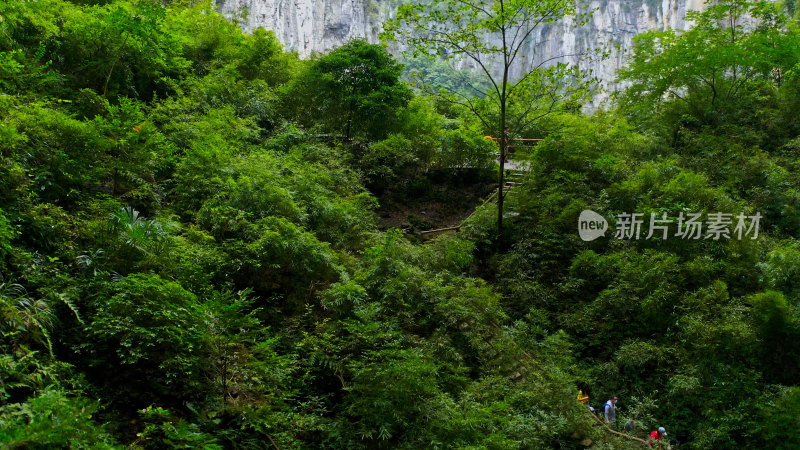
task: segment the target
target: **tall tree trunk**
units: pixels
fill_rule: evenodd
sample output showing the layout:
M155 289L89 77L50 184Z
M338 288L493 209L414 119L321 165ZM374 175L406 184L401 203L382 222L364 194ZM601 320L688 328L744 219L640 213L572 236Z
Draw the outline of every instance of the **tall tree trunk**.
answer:
M498 182L498 193L497 248L498 252L502 247L503 219L504 189L504 172L505 162L508 152L508 143L505 138L506 112L506 103L507 99L506 95L507 89L509 66L510 65L506 37L506 31L505 26L501 26L501 30L503 49L503 58L504 66L503 71L502 90L500 94L500 138L499 140L501 149ZM505 2L500 0L500 13L503 20L505 13Z
M346 131L346 140L350 142L351 136L352 122L355 110L355 100L356 86L354 82L351 93L351 98L349 106L347 122Z
M503 220L504 188L504 166L506 156L508 152L508 145L505 139L505 102L503 98L501 101L500 128L500 137L498 141L500 149L500 161L498 181L498 215L497 224L498 228L497 243L498 249L501 247Z
M112 174L112 196L115 197L117 196L118 188L118 168L114 168Z

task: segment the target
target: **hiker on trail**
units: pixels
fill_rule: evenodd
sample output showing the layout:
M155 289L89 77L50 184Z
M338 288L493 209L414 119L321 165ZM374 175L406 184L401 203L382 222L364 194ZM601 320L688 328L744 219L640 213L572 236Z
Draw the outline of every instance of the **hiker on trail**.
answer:
M666 431L664 427L660 427L656 430L651 432L650 436L647 442L650 447L654 447L654 444L659 443L663 437L667 435Z
M611 429L612 425L616 425L616 403L618 399L617 395L612 395L610 399L606 402L603 408L603 411L606 424L607 424Z
M630 420L627 420L624 426L625 431L629 433L630 433L634 430L636 426L634 422Z

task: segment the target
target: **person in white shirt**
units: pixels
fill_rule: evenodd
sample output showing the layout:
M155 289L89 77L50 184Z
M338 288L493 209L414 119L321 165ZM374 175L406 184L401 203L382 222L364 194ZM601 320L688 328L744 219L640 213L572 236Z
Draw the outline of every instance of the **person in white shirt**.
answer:
M616 425L616 403L618 399L617 395L612 395L610 399L608 400L604 406L604 411L605 421L608 426L611 427Z

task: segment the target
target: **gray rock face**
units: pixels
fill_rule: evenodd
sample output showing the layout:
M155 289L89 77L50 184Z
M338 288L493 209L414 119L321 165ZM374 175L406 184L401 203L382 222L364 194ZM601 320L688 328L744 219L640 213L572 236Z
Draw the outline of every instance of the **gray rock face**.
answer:
M526 44L526 56L535 64L548 59L550 65L560 61L578 64L581 68L589 70L613 91L616 71L625 64L626 50L632 48L634 35L650 30L685 29L688 25L683 19L687 11L704 9L704 0L591 0L587 9L595 10L589 22L577 28L569 17L558 24L542 27ZM365 38L371 42L377 42L382 23L393 14L399 0L216 0L221 12L228 16L238 18L243 29L247 31L260 27L274 31L283 44L304 58L315 52L323 52L355 38ZM605 47L610 48L610 56L604 60L591 60L575 56L582 51ZM515 76L525 67L519 65ZM551 58L569 55L556 59Z
M355 38L366 38L371 42L377 42L382 22L387 16L381 13L367 14L373 2L366 0L217 0L218 9L227 16L237 18L245 32L260 27L274 31L279 39L288 49L296 51L302 57L308 57L314 52L323 52Z

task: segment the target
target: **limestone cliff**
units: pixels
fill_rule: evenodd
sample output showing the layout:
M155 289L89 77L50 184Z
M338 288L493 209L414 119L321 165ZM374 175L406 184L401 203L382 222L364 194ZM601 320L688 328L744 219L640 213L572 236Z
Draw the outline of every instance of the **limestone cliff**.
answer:
M323 52L351 39L360 37L377 43L383 21L392 15L399 0L217 0L220 11L229 16L237 17L245 31L260 27L274 31L283 44L305 57L315 52ZM614 80L616 70L625 63L625 49L631 49L634 35L651 29L686 28L684 17L688 10L703 8L704 0L592 0L587 7L595 11L589 22L576 28L567 21L556 25L541 28L540 32L530 40L528 50L538 61L556 56L576 54L583 49L613 46L610 57L602 61L582 61L578 64L585 69L589 69L606 84ZM578 57L567 57L567 61L576 62Z

